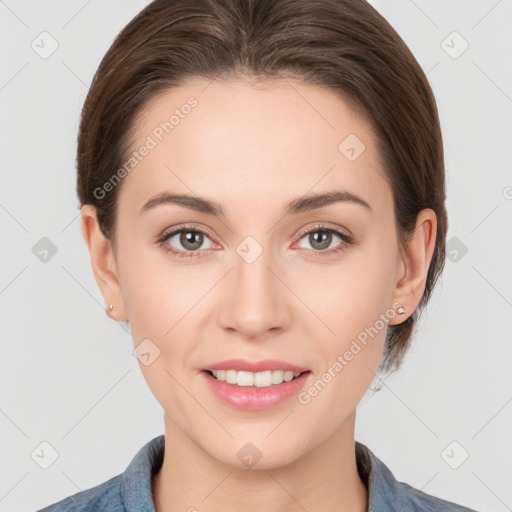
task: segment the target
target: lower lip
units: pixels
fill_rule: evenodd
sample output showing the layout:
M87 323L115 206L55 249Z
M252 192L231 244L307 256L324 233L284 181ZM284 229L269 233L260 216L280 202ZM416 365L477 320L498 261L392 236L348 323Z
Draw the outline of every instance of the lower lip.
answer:
M311 372L309 371L303 373L295 379L272 386L259 388L252 386L239 386L220 381L215 378L206 371L200 371L208 387L216 396L226 403L239 409L250 410L263 410L276 406L297 393L303 388Z

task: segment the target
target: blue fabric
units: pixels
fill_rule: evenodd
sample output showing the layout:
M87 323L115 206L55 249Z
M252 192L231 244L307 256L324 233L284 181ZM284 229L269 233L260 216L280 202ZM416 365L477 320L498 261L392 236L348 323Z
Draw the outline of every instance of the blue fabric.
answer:
M152 476L159 471L163 462L165 437L162 435L155 438L142 447L124 472L92 488L85 490L38 511L39 512L97 512L101 511L116 512L155 512L151 484ZM455 512L477 512L468 508L434 497L414 488L407 484L396 480L390 470L363 444L356 442L356 459L359 473L369 490L369 505L368 512L427 512L432 511Z

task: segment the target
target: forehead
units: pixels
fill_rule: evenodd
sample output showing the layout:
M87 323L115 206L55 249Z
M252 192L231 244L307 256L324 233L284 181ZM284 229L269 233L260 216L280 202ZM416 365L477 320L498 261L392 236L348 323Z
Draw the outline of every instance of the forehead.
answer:
M133 126L131 148L137 155L123 188L124 201L139 209L151 195L168 190L214 198L234 205L238 201L245 206L253 200L282 203L288 198L340 187L378 201L389 192L375 143L372 127L332 90L296 80L283 79L254 83L239 79L221 82L198 80L162 92L149 101L139 114Z

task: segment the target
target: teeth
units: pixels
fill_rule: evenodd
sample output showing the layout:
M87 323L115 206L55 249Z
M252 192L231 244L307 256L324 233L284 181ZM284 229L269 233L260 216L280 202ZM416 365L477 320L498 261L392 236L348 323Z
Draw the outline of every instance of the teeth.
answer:
M286 371L281 370L257 372L255 373L246 371L226 370L212 370L212 374L220 381L224 381L230 384L235 384L242 387L248 387L252 386L259 387L267 387L274 385L280 384L285 381L289 381L300 375L300 372Z

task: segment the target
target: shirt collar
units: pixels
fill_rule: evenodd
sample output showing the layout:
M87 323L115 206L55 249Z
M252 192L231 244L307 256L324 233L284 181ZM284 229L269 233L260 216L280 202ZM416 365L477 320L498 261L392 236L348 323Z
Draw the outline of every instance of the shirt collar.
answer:
M155 512L154 503L152 493L152 476L158 472L163 464L165 435L160 435L150 441L140 449L122 476L121 492L125 508L127 512Z
M368 489L368 512L393 512L396 510L401 510L397 501L401 495L399 484L387 466L381 460L376 457L370 449L363 444L356 441L356 461L359 474Z
M140 449L122 476L122 495L127 512L155 512L152 491L152 478L160 469L163 462L165 442L165 435L160 435L150 441ZM363 444L356 441L356 460L358 472L369 493L369 499L368 512L393 512L397 505L396 500L400 493L397 488L398 483L387 466L383 463Z

